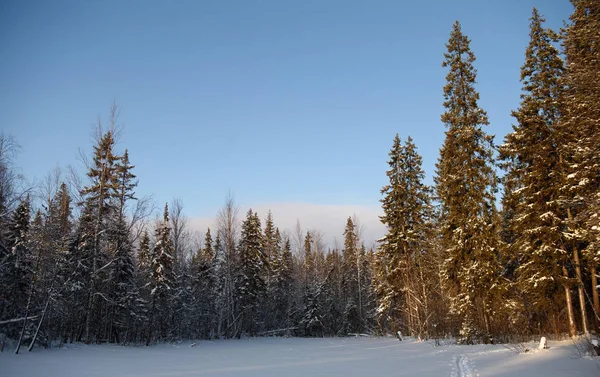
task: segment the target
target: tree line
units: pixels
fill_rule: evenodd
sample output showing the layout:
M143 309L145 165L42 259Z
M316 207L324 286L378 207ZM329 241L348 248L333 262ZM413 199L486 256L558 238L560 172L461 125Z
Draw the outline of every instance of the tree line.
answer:
M499 147L485 130L489 122L476 89L475 56L459 22L453 25L442 65L447 71L441 122L447 127L432 186L426 185L421 156L409 135L404 142L396 134L389 155L388 184L381 189L382 221L388 231L373 249L362 242L359 220L348 217L342 247L327 248L319 230L280 232L271 213L261 216L250 209L243 217L231 196L217 215L214 229L207 229L202 240L194 243L180 200L164 206L163 215L152 223L148 199L136 197L137 178L127 150L117 151L117 106L112 107L108 126L99 130L84 179L63 180L61 174L50 175L42 192L21 189L14 162L16 143L9 135L0 136L0 342L15 341L18 347L70 342L146 344L183 339L206 339L272 335L315 336L400 332L425 339L452 335L464 343L507 341L517 336L578 334L599 329L600 301L596 287L600 245L600 4L595 0L572 0L574 11L567 26L558 33L543 26L544 19L535 8L530 21L530 38L521 72L522 91L520 106L512 112L516 124Z

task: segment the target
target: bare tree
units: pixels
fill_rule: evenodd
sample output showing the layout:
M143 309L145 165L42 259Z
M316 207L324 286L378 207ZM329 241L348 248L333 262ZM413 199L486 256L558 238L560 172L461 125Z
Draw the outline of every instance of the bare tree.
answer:
M234 281L235 265L237 261L237 247L239 236L240 225L239 216L239 208L235 203L232 193L228 192L225 203L223 207L219 212L216 219L217 225L217 234L221 241L223 250L221 265L221 276L222 284L220 295L218 329L219 333L228 336L235 336L238 332L239 325L237 322L235 307L235 292Z
M299 257L303 255L304 254L303 249L303 248L305 237L304 231L302 229L299 218L297 220L293 233L293 240L295 244L295 248L296 254Z
M21 200L25 191L23 187L24 177L14 168L14 159L19 151L20 147L13 136L2 133L0 133L0 218L7 216L16 203Z
M185 255L189 250L190 238L190 234L188 230L188 218L183 213L184 204L181 198L174 198L171 203L170 210L170 218L172 230L171 234L174 251L174 263L177 269L180 269L184 264L189 255Z

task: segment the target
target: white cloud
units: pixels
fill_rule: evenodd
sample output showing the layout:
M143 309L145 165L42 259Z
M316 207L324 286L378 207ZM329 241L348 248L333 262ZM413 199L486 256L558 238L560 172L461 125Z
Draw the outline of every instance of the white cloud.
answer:
M337 243L340 247L343 243L343 233L348 217L357 216L362 230L362 239L368 247L372 245L385 234L385 227L379 222L379 217L382 213L381 207L377 206L353 205L325 205L308 203L281 202L277 203L262 203L250 206L240 206L240 221L244 220L246 212L250 207L264 220L271 209L276 226L282 231L293 234L298 219L303 230L317 230L321 232L328 247L333 247ZM209 227L214 230L215 218L198 217L190 219L190 228L203 232Z

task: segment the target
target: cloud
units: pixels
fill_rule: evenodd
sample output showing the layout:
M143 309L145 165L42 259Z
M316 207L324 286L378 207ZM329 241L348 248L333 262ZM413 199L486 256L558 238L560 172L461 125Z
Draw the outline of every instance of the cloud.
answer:
M261 203L248 207L240 206L240 222L244 219L249 207L264 220L271 209L275 224L282 231L292 235L295 231L297 221L299 221L303 231L312 230L317 230L322 233L327 247L343 246L343 234L346 223L348 217L357 217L361 232L361 238L367 247L374 245L377 239L381 238L385 232L385 226L379 222L379 216L383 214L380 206L352 205L325 205L309 203L285 202L276 202L272 203ZM215 226L215 218L196 217L190 219L190 228L203 232L209 227L213 230Z

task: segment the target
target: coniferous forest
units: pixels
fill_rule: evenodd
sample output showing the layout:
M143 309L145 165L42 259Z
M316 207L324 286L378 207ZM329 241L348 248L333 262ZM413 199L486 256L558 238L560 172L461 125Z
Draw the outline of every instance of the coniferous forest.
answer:
M561 31L546 29L543 16L534 8L530 20L530 39L521 69L522 92L518 108L512 110L513 130L499 141L485 131L489 121L477 90L476 52L458 21L452 27L445 51L439 51L446 74L439 132L445 131L432 186L427 186L418 147L408 135L390 140L388 182L381 190L382 222L388 231L374 248L364 244L355 218L348 217L340 247L327 247L320 232L281 232L271 213L242 212L230 196L218 214L213 228L206 229L201 242L193 242L179 200L165 206L159 220L152 220L149 199L136 197L136 159L117 143L118 107L112 106L108 124L99 125L95 145L89 151L84 178L50 174L42 188L25 188L15 162L19 141L4 133L0 138L0 345L12 341L20 349L70 342L136 344L151 344L186 339L239 338L249 336L341 336L360 333L378 334L401 333L424 339L452 336L466 344L513 341L538 336L562 337L597 331L600 327L600 299L597 287L600 258L600 2L596 0L572 0L575 10Z

